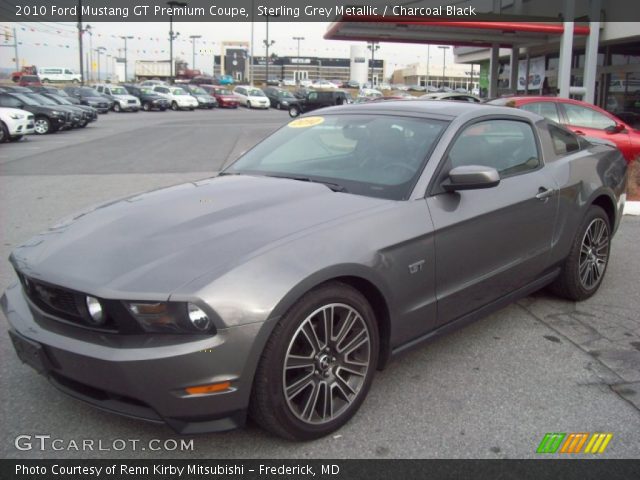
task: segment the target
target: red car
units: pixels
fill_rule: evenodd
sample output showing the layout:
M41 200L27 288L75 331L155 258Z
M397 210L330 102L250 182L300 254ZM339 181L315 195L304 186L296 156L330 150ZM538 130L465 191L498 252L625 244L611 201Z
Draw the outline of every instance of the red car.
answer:
M18 83L18 85L21 86L25 87L38 86L42 86L42 82L41 84L39 77L36 75L23 75L19 78Z
M220 86L212 85L200 85L207 93L215 97L217 101L220 108L226 107L229 108L238 108L238 100L232 91Z
M603 109L588 103L576 100L554 97L532 96L521 97L508 97L492 100L486 103L497 105L511 105L540 115L565 126L578 135L584 135L603 139L613 142L622 153L628 163L640 158L640 131L633 128L618 118Z

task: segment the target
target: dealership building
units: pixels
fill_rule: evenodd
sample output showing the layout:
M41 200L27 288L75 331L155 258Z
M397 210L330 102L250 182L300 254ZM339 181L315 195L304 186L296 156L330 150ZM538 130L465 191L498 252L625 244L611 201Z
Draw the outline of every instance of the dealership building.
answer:
M353 41L388 42L453 46L456 63L476 66L480 88L485 96L494 97L508 93L537 94L555 94L566 98L571 97L594 103L615 113L624 112L640 115L640 29L637 22L612 21L629 18L630 12L635 10L634 2L595 0L480 0L472 3L476 7L478 22L468 17L462 21L453 21L449 18L401 17L370 18L353 16L340 18L330 26L325 35L326 39ZM417 0L412 6L433 7L437 5L456 5L461 3L453 0Z

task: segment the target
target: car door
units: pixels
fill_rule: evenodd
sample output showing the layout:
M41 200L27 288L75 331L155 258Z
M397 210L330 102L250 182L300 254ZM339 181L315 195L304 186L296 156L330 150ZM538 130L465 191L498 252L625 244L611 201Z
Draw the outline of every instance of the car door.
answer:
M557 105L564 112L565 122L565 126L578 135L589 136L605 139L614 142L623 153L629 152L630 147L629 131L625 130L618 132L608 132L607 129L615 127L617 123L614 119L592 108L577 104L561 102Z
M438 323L443 324L476 310L536 279L545 270L549 257L558 202L557 187L544 166L541 146L535 127L525 119L509 117L495 117L472 122L463 127L452 142L446 155L437 182L426 199L435 229L436 256L435 260L438 309ZM446 192L440 186L448 177L448 173L452 168L465 165L482 165L494 168L500 173L500 183L492 188Z

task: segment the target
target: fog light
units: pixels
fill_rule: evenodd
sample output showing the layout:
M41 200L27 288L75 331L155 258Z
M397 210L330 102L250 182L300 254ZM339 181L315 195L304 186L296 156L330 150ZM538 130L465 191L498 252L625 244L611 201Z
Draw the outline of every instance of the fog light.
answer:
M227 390L230 388L231 384L228 380L226 382L204 385L189 387L188 386L185 390L188 394L192 395L205 394L219 392Z
M105 316L103 311L102 306L97 298L91 296L87 296L85 301L90 316L90 320L92 324L99 325L105 322Z
M205 312L197 306L191 303L188 303L188 313L189 319L195 328L201 331L207 331L211 326L211 321Z

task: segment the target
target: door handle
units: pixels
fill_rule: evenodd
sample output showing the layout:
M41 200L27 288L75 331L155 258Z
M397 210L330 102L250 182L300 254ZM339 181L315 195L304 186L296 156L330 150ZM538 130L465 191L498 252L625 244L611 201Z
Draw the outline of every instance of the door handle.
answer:
M545 200L552 196L556 190L552 189L548 189L545 187L540 187L537 194L536 193L535 198L541 200Z
M585 135L585 132L579 130L575 130L574 133L578 135L583 136Z

